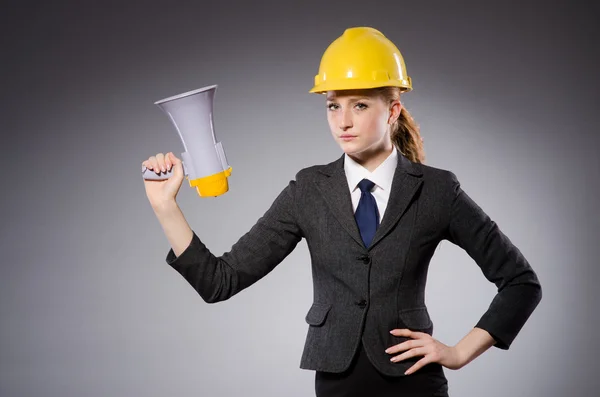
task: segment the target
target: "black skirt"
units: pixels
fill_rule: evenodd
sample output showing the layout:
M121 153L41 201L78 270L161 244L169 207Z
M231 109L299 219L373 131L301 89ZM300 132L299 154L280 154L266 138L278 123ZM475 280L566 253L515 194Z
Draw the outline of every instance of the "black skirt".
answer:
M359 348L349 368L344 373L335 373L316 371L315 376L315 385L316 397L448 397L448 383L442 367L439 363L431 363L426 365L410 375L399 377L394 377L382 374L376 369L368 359L361 340Z

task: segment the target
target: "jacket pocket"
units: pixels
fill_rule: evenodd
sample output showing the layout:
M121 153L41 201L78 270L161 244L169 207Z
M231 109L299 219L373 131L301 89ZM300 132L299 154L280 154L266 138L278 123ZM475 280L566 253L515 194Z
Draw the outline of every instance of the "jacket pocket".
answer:
M309 325L318 326L322 325L324 323L328 313L332 306L331 304L314 302L306 315L305 320Z
M413 308L400 310L399 313L401 321L410 329L417 329L424 330L430 328L432 325L432 321L428 313L427 307L420 307L418 308Z

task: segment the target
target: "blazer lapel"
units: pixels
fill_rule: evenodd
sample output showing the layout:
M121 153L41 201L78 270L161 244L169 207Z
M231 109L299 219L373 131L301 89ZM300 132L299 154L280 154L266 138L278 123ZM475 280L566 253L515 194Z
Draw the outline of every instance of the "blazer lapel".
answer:
M411 162L398 151L398 161L392 181L389 200L384 215L369 247L365 247L361 237L359 229L354 216L352 205L351 196L344 169L344 153L335 161L320 167L319 172L324 176L316 180L316 187L322 195L331 211L343 228L359 245L370 250L379 241L389 232L402 216L422 182L422 173L415 164Z

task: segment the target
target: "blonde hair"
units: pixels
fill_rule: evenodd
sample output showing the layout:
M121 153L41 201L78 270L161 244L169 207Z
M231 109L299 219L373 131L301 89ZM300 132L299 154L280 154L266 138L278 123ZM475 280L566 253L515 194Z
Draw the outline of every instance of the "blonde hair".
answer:
M390 137L392 142L400 152L412 162L425 163L425 156L424 147L419 127L406 108L402 106L400 115L396 121L392 124ZM399 87L389 86L372 89L376 95L380 95L384 100L388 104L395 100L400 100L401 90Z

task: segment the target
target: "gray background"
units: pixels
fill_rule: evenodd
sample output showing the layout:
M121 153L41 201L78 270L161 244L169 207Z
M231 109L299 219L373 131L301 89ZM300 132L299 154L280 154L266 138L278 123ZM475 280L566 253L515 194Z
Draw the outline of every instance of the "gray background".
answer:
M178 199L189 223L214 254L221 255L256 222L299 168L332 161L342 154L327 128L324 97L309 94L323 50L349 26L374 26L395 42L403 54L415 89L402 99L422 128L429 165L453 170L469 193L522 251L538 273L545 297L508 351L493 348L459 371L446 370L452 396L589 396L599 389L596 323L599 295L592 287L598 277L598 131L598 7L589 2L394 2L229 2L73 2L4 2L0 24L2 45L0 122L3 162L0 297L0 396L153 396L176 395L227 396L314 396L314 372L298 368L307 327L303 317L311 304L312 290L309 252L304 240L270 275L228 301L208 306L164 260L169 245L147 201L140 175L140 162L157 152L182 151L180 140L166 116L152 103L159 99L210 84L219 84L215 102L215 128L233 168L229 193L215 199L201 199L184 183ZM496 292L465 252L444 240L433 257L427 289L427 302L435 324L435 337L450 346L458 342L481 317Z

